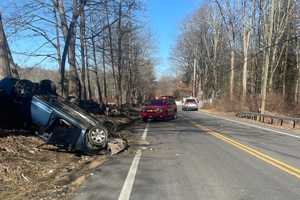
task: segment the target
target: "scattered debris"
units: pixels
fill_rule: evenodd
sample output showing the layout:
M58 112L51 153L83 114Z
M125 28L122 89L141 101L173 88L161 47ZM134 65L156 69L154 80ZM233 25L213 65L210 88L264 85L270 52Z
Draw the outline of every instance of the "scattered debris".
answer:
M107 160L106 155L92 155L88 156L75 154L64 150L58 151L58 148L52 145L41 145L45 143L39 138L32 135L17 135L1 137L1 130L0 133L0 199L24 200L57 199L72 199L72 194L83 181L85 181L88 176L93 175L93 171L98 168ZM126 140L111 139L127 146ZM126 139L128 130L122 130L120 134L124 133ZM118 154L119 153L124 150L120 145Z
M113 155L117 154L121 152L128 147L128 145L126 141L122 139L118 138L117 138L110 140L108 143L108 149L111 154L112 155Z
M80 156L64 151L58 152L56 147L49 145L42 146L41 148L36 148L45 142L35 136L21 135L16 136L10 136L0 137L0 199L11 199L15 200L34 199L65 199L65 197L68 193L72 180L86 173L90 173L91 169L88 166L96 159L100 159L105 160L105 155L85 156ZM64 191L65 195L61 196ZM33 150L35 153L31 154Z

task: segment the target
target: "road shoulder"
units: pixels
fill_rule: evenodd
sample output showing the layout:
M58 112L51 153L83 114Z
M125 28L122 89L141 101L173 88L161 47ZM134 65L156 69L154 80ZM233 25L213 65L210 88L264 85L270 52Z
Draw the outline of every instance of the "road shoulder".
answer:
M296 136L300 136L300 129L298 128L289 128L286 126L283 127L260 122L253 120L242 118L236 117L235 114L237 113L229 112L220 112L213 110L204 109L200 109L198 112L213 116L214 117L230 121L239 123L239 122L251 125L253 125L264 128L268 128L271 130L279 131L281 132L285 132L296 135Z

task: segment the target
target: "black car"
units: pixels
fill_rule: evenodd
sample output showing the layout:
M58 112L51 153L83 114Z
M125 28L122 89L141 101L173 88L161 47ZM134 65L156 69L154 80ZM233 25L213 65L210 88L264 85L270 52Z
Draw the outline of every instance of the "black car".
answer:
M40 83L36 83L26 80L20 80L12 78L5 78L0 83L0 107L1 117L0 121L5 125L31 127L34 129L38 136L42 138L46 143L54 145L58 147L73 151L79 151L87 154L96 153L105 148L107 144L108 136L108 132L104 125L107 121L101 121L89 114L75 104L68 101L56 94L56 90L53 83L48 80L41 81Z

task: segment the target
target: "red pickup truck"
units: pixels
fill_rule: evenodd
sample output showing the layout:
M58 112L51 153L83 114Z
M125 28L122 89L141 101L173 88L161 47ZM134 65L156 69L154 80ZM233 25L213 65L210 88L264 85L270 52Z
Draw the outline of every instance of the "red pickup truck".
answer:
M150 119L158 120L175 119L177 115L177 107L174 99L162 97L162 98L157 99L153 99L146 102L143 107L140 113L140 115L144 122L146 122Z

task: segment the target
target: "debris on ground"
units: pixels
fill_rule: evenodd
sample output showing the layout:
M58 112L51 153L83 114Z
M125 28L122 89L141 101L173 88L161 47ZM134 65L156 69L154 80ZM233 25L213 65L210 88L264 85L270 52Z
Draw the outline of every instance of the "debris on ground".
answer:
M108 150L112 156L113 155L114 155L119 153L126 149L128 146L127 142L123 139L119 138L113 138L115 139L111 139L108 143Z
M56 147L49 145L43 146L44 142L35 136L21 135L14 136L0 137L0 199L24 200L25 199L66 199L70 189L69 184L78 177L88 172L84 170L94 159L105 159L105 155L85 156L80 156L66 152L59 152Z
M72 199L72 194L88 176L90 176L94 169L102 165L108 158L105 154L101 154L88 156L75 154L67 151L61 150L54 146L50 145L45 145L44 141L27 132L15 133L10 133L11 135L4 134L0 138L0 199L25 200L57 200L55 199L64 200ZM128 147L127 140L118 138L111 138L108 144L112 155L118 154ZM121 130L118 134L122 135L124 132L124 138L128 138L128 130Z

